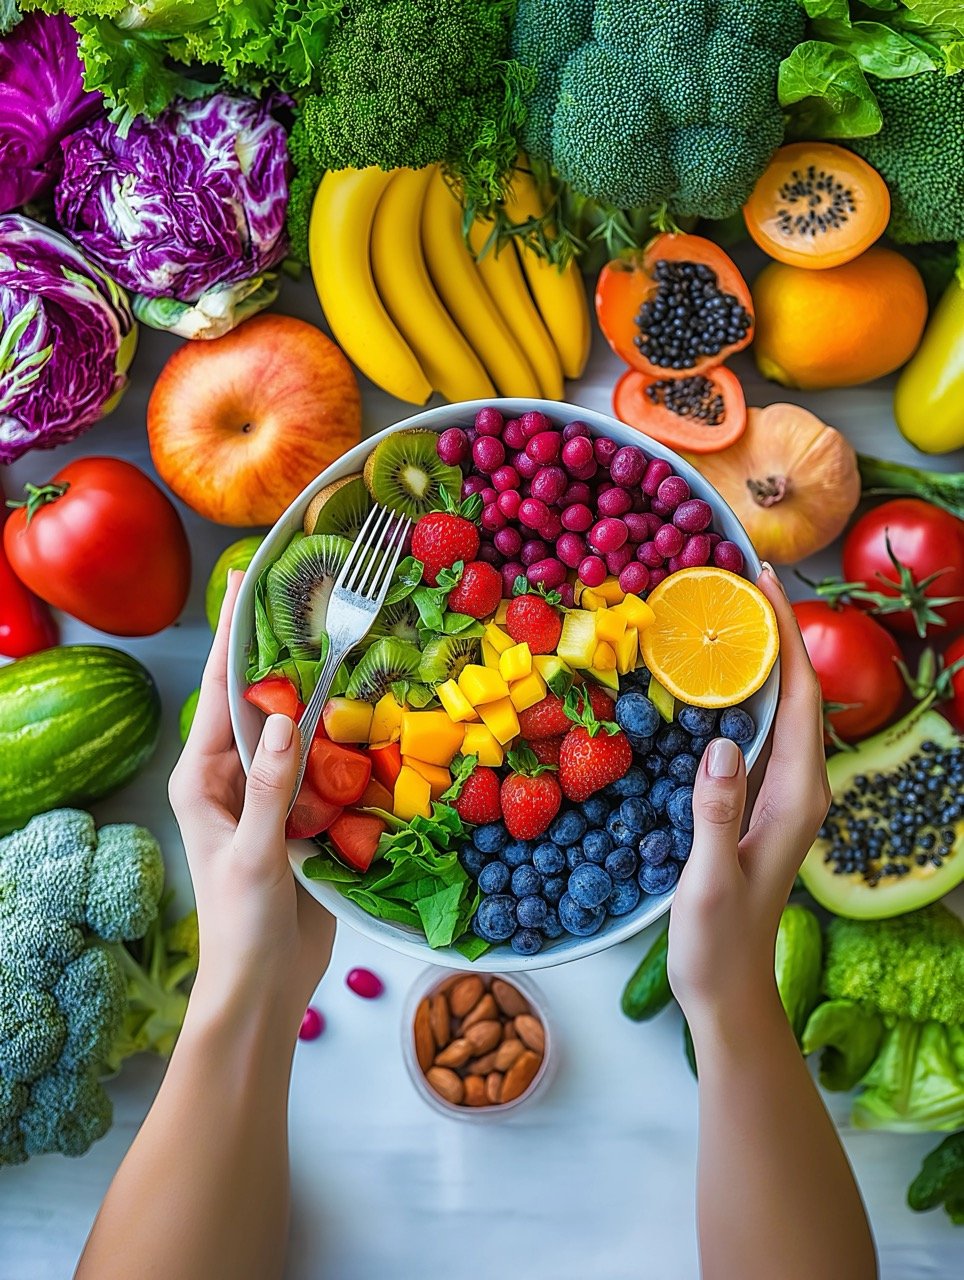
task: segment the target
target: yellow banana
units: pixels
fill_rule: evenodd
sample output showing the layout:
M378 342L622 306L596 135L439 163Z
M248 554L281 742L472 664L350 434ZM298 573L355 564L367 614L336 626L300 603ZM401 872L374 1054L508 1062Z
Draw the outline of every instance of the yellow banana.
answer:
M531 249L520 245L520 256L529 286L547 328L556 346L565 376L570 379L581 377L588 359L591 340L590 317L585 286L577 264L573 261L562 271ZM513 176L510 190L505 200L505 211L511 222L518 223L541 216L545 210L532 176L518 168Z
M309 252L311 269L318 297L335 339L358 368L376 384L395 397L414 404L424 404L433 390L413 351L395 325L376 292L370 261L370 238L376 207L392 175L372 166L367 169L330 171L323 177L314 200L309 229Z
M422 212L422 241L424 254L433 283L448 311L486 368L501 396L539 397L539 384L531 365L516 343L497 306L485 286L480 273L462 235L460 205L447 187L440 171L436 167L429 180Z
M395 170L377 206L371 234L371 260L375 286L390 316L411 347L433 387L451 401L492 398L496 391L482 364L452 320L433 287L424 259L421 241L421 212L432 169L424 168L419 170L401 169Z
M524 277L515 245L511 241L502 245L498 252L493 248L476 259L478 269L487 288L517 342L526 355L537 377L543 398L560 400L563 395L563 376L558 352L532 299ZM490 224L475 221L470 232L470 245L475 254L480 254L490 231Z

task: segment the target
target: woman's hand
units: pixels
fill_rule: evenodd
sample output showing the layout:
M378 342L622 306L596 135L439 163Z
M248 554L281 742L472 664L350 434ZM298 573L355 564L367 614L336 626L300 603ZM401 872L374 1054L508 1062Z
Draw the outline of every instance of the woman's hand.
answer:
M773 570L766 565L758 584L776 609L781 641L780 700L775 722L771 755L745 836L740 838L746 795L746 774L742 751L729 740L715 739L704 754L694 788L694 845L674 898L669 931L668 971L672 988L691 1024L706 1020L733 1025L746 1014L775 1002L774 947L779 920L799 868L826 813L830 798L824 754L821 694L789 602Z
M286 812L298 764L298 738L293 721L279 714L268 717L247 781L234 742L227 701L227 652L230 621L242 576L232 572L216 634L202 680L199 701L191 733L170 780L169 795L181 832L195 891L200 929L200 964L192 1000L216 1008L258 996L272 1004L296 1032L307 1003L328 964L335 932L334 919L295 882L288 862L284 831Z

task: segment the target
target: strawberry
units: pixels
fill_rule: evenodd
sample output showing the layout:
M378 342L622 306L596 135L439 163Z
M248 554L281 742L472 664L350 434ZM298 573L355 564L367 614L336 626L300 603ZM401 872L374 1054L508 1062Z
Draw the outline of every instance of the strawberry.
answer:
M589 698L589 702L594 716L600 721L612 721L614 717L614 700L601 686L590 680L584 686Z
M500 801L500 779L493 768L476 766L465 780L458 796L454 803L455 808L465 823L482 824L499 820L503 816Z
M633 750L625 734L611 721L599 721L593 711L590 699L574 688L567 696L565 703L566 711L575 723L564 738L560 751L559 778L563 793L570 799L579 802L625 775L633 761Z
M513 838L523 840L536 838L545 831L560 808L562 796L551 766L539 764L530 750L509 753L508 762L511 771L502 782L500 799L505 826Z
M562 623L558 613L544 597L536 594L522 594L513 599L508 608L505 623L506 630L516 643L526 642L534 655L555 653L561 634Z
M466 563L460 580L448 595L447 606L449 610L467 615L477 619L486 617L495 611L502 596L502 578L498 571L489 563L477 560Z
M420 518L416 524L412 535L411 554L423 564L422 580L434 587L437 583L437 574L441 569L450 568L458 561L471 562L478 553L480 542L478 531L472 522L460 515L445 511L428 513Z
M572 723L564 708L563 699L549 691L541 701L518 714L521 736L530 741L563 735L571 729Z
M543 738L527 741L523 744L532 751L539 763L552 765L558 767L563 736Z

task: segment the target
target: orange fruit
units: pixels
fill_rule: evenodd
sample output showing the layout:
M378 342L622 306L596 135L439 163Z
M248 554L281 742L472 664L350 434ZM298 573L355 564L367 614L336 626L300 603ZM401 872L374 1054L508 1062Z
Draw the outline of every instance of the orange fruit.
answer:
M756 325L754 351L757 367L763 376L789 387L816 389L857 385L881 377L904 364L917 348L928 316L926 294L919 272L905 257L890 249L876 245L851 261L819 271L774 261L764 268L753 285Z
M650 671L676 698L688 704L708 708L730 707L744 700L761 687L773 667L779 648L778 624L771 604L756 586L733 572L709 566L679 570L663 580L646 598L655 615L655 621L639 634L643 660Z

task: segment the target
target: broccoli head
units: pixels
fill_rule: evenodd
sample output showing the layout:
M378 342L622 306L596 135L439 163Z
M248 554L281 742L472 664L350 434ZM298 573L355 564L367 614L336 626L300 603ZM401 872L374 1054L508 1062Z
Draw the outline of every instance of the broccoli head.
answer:
M521 141L531 157L551 164L577 192L618 207L661 206L678 216L728 217L741 207L783 137L784 124L777 98L778 64L802 38L805 18L797 0L695 0L674 4L659 0L519 0L512 41L514 58L536 72L535 89L528 95Z
M884 120L879 134L851 140L847 144L881 174L891 193L891 217L887 232L897 242L911 244L964 239L964 73L948 76L938 70L893 80L873 80L873 88Z

